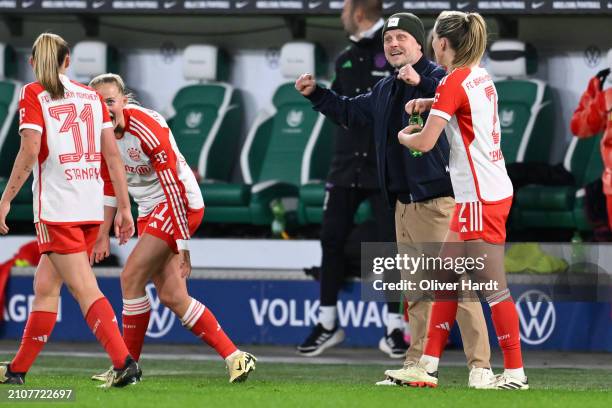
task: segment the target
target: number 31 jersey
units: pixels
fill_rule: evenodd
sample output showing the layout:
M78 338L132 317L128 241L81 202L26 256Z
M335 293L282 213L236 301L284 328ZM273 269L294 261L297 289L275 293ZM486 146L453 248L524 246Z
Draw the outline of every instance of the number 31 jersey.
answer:
M22 88L19 105L20 124L18 130L29 129L37 130L42 134L40 151L33 170L33 196L34 222L43 221L48 224L94 224L103 222L103 180L100 173L101 155L101 129L113 127L107 108L98 94L90 88L72 81L64 75L60 75L60 79L65 88L64 98L54 100L38 81L26 85Z
M493 203L509 198L513 193L513 188L507 173L500 145L501 139L501 129L498 116L497 93L491 77L483 67L456 69L442 79L436 91L430 115L442 117L448 121L445 130L451 149L449 163L451 179L456 203L472 202Z

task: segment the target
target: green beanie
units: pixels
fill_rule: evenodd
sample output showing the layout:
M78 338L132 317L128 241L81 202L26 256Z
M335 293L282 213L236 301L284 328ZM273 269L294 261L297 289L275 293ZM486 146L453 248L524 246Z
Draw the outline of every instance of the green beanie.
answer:
M394 14L387 19L384 25L382 33L384 35L388 31L396 29L400 29L405 31L412 35L424 50L425 38L425 30L422 22L415 14L404 12Z

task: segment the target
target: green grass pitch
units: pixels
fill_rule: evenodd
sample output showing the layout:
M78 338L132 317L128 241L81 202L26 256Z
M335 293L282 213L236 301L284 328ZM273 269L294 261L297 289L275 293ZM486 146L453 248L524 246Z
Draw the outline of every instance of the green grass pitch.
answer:
M74 388L76 398L75 402L13 403L3 397L0 406L25 407L29 406L96 407L108 408L167 407L187 408L196 407L380 407L459 407L463 406L518 407L570 407L583 408L612 406L612 370L528 369L532 389L528 391L482 391L466 389L467 367L442 367L440 371L440 386L436 389L416 389L405 387L375 387L373 383L380 379L385 368L378 365L328 365L268 363L260 359L256 370L245 384L228 384L223 362L165 361L150 359L142 362L143 382L121 389L99 389L96 382L89 380L89 376L109 366L104 359L54 357L42 355L28 374L25 388ZM9 356L1 356L5 361Z

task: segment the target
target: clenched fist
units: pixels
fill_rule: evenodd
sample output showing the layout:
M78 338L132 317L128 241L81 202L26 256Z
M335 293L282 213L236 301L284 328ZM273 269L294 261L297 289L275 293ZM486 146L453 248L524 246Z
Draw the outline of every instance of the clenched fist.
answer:
M397 78L403 81L407 84L413 86L417 86L420 82L420 75L416 71L410 64L406 64L398 71Z
M313 76L309 73L304 73L296 80L295 85L296 90L302 94L303 96L307 96L311 94L315 90L316 86L316 82Z

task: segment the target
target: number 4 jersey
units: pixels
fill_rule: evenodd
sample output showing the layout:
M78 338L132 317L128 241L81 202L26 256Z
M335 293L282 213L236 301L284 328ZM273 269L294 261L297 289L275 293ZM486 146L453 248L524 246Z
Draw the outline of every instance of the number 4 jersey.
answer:
M101 157L101 129L113 127L107 108L97 93L90 88L69 80L66 76L60 74L60 79L65 88L65 98L52 100L50 95L39 82L34 82L26 85L22 88L19 105L20 122L19 130L32 129L41 132L41 148L33 170L33 196L34 222L43 221L48 224L94 224L103 222L103 181L100 173Z
M497 94L492 79L483 67L455 69L441 81L437 89L430 114L444 118L448 121L445 130L451 148L449 163L451 177L455 198L458 203L479 202L486 204L499 202L512 196L513 190L511 182L507 174L504 159L500 148L501 130L498 117Z

